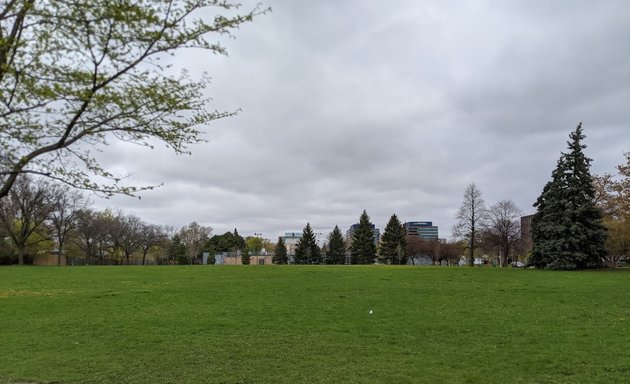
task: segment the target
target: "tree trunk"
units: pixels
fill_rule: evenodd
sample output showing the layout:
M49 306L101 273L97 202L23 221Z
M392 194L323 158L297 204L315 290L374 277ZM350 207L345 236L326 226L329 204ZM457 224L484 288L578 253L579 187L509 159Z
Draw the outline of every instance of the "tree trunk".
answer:
M25 251L24 247L20 247L22 246L18 247L18 265L24 265L24 255Z
M62 247L60 243L58 250L58 256L57 258L58 266L61 266Z

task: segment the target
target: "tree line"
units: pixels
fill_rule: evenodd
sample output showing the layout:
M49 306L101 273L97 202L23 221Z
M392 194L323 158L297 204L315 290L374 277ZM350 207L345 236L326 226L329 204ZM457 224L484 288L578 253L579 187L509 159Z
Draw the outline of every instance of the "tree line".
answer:
M591 159L585 155L584 135L581 122L574 131L570 133L566 153L562 152L550 180L544 187L534 206L537 210L533 216L531 226L532 248L527 257L527 264L537 268L569 270L618 266L621 261L630 257L630 153L624 153L626 163L617 166L617 174L591 175L590 170ZM508 261L512 253L525 251L519 232L521 211L510 200L502 200L487 210L481 192L474 183L468 186L464 194L464 199L457 215L457 223L452 233L465 243L470 265L474 263L476 250L488 251L488 247L496 247L503 265Z
M295 254L291 259L287 253L287 249L282 238L277 242L273 262L279 264L286 264L290 262L297 264L372 264L376 263L392 265L402 265L414 262L416 256L424 256L430 258L433 264L444 262L448 264L453 264L457 262L461 253L460 243L442 241L438 239L422 239L416 236L408 236L405 229L396 214L392 214L378 243L375 237L374 226L365 209L360 216L358 225L354 229L350 238L345 238L337 225L327 236L327 242L320 247L317 243L315 235L309 222L304 228L295 248Z
M236 230L220 235L212 235L212 228L193 222L181 228L146 223L136 216L109 210L98 211L90 208L90 201L78 191L43 178L21 175L6 197L0 199L0 264L20 264L31 263L36 255L45 254L56 258L56 263L109 265L116 264L199 264L204 251L208 253L211 261L215 253L236 251L258 253L264 248L271 250L274 245L258 237L241 237Z

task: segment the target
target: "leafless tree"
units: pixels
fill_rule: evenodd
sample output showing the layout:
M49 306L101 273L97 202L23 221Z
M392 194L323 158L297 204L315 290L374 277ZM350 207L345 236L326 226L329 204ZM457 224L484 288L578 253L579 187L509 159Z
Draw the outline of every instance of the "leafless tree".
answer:
M146 258L149 251L154 247L162 244L164 240L167 236L160 226L150 224L142 223L140 227L139 235L138 240L138 246L142 254L142 265L146 265Z
M130 265L130 257L135 251L140 249L140 241L143 222L138 217L131 215L125 215L119 212L115 217L110 228L110 234L113 244L123 252L126 264Z
M516 243L520 238L520 219L522 212L511 200L501 200L490 208L488 214L488 229L492 236L496 245L500 250L499 254L501 266L507 266L508 259L513 248Z
M58 253L57 264L61 266L61 258L65 249L64 247L69 234L76 224L75 218L80 211L86 208L88 202L82 194L78 190L73 190L66 186L61 186L57 185L52 189L53 199L53 209L51 215L51 225L54 231L54 236L57 243L57 249Z
M487 212L481 192L474 183L467 186L464 195L464 199L456 217L457 222L453 229L453 235L457 238L466 240L470 252L469 259L469 265L474 266L474 252L479 242L479 230L484 227L487 221Z

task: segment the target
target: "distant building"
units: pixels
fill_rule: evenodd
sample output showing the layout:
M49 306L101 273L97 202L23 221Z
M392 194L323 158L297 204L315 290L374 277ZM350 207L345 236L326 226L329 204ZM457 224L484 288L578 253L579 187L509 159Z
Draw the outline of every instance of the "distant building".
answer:
M535 214L523 216L521 218L521 240L523 245L523 249L526 255L530 253L533 249L532 230L532 221Z
M302 232L286 232L283 236L279 236L279 241L281 238L284 242L287 249L287 255L291 259L295 254L295 250L299 241L302 236Z
M236 256L230 251L231 256L226 253L215 255L215 265L242 265L242 256ZM269 255L251 255L250 258L250 265L271 265L273 256Z
M404 226L407 236L412 236L417 237L423 239L433 239L437 240L439 238L438 233L438 226L434 226L431 221L415 221L413 222L405 222L403 226Z
M346 232L346 241L350 244L351 244L354 232L358 227L359 225L358 223L350 226L350 227ZM374 244L377 245L380 241L380 229L376 228L374 224L371 225L374 235Z

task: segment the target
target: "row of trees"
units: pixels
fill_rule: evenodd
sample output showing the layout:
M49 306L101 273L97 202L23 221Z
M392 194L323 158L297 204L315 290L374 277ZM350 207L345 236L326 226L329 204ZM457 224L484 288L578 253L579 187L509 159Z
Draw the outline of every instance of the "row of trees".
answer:
M191 264L200 262L201 254L206 251L211 255L221 252L245 251L258 254L265 246L269 250L272 246L258 237L241 237L236 230L212 237L212 228L193 222L177 230L173 227L150 224L135 216L109 210L97 211L90 208L90 202L78 191L42 178L23 175L16 179L16 183L5 198L0 199L0 262L5 264L30 262L35 254L43 253L56 255L59 266L72 258L72 263L89 264L139 264L156 263Z
M616 175L608 174L592 176L590 172L591 159L584 154L584 136L581 122L569 136L567 153L562 153L552 174L552 178L545 186L535 205L539 209L534 217L532 225L533 248L529 262L534 267L556 269L574 269L597 268L604 266L617 266L621 260L630 258L630 153L624 153L625 163L618 166Z
M404 227L396 215L392 215L378 244L375 237L374 227L365 209L359 219L359 223L354 230L350 239L344 239L342 232L337 225L328 235L327 242L320 248L317 244L316 237L309 222L303 230L302 235L297 244L293 261L297 264L372 264L376 262L384 264L407 264L410 259L412 263L415 256L422 256L429 257L433 263L445 262L452 265L457 262L462 251L461 246L457 243L444 242L437 239L423 239L413 236L407 236ZM281 237L275 249L274 264L286 264L289 260L286 247Z
M529 255L528 264L537 268L560 269L574 269L597 268L605 265L616 266L622 259L630 257L630 153L625 153L626 163L618 166L616 175L591 176L590 171L591 159L584 154L584 136L581 122L569 136L568 151L562 153L552 174L552 178L544 187L534 206L538 209L533 218L531 231L533 247ZM485 207L481 192L474 183L467 187L462 205L457 214L458 221L453 231L454 236L466 242L471 266L474 261L475 250L480 248L487 252L489 247L496 246L503 266L511 254L515 250L524 251L520 238L520 210L509 200L500 201L489 209Z
M463 202L459 209L456 217L457 222L453 229L453 236L463 242L468 252L468 261L470 265L474 264L476 250L481 250L485 254L494 254L498 256L500 265L505 266L522 250L520 246L521 235L520 226L521 210L510 200L501 200L487 209L481 192L474 182L465 189Z

